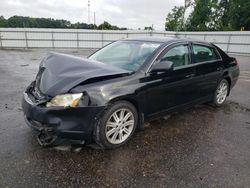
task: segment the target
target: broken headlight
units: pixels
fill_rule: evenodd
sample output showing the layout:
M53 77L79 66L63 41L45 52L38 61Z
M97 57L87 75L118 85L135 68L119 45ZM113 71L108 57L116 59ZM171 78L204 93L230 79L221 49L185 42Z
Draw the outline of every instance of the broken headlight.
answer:
M80 100L83 95L83 93L79 93L75 94L68 94L58 95L52 98L51 101L46 103L46 107L58 106L69 107L76 107L78 104Z

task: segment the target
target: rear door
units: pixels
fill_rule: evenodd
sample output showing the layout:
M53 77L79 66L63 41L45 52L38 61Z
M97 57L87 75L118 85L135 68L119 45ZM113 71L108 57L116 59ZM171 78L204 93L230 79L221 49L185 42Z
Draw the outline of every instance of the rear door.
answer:
M199 86L196 95L197 93L197 98L200 98L208 96L213 96L214 92L216 89L218 82L222 75L223 69L223 65L222 60L217 50L211 45L203 43L192 43L192 59L193 63L196 65L196 74L194 78L194 80L198 81Z

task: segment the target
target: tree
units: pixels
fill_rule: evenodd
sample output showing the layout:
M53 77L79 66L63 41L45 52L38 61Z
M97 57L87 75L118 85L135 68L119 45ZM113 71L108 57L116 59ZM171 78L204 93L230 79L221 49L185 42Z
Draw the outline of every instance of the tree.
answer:
M250 10L249 12L250 6L250 1L238 0L220 0L217 4L217 5L216 9L212 15L212 20L215 20L215 30L237 30L239 31L241 27L245 27L244 28L249 30L250 28Z
M3 16L0 16L0 27L13 27L36 28L63 28L82 29L97 29L95 28L103 29L122 30L127 30L127 28L120 28L116 26L114 26L105 21L104 23L98 26L93 24L89 24L77 22L78 23L73 24L69 21L61 19L43 18L37 18L18 16L13 16L6 20Z
M250 30L250 1L240 0L230 0L229 3L229 9L228 14L227 14L229 19L229 23L233 30L240 30L241 27L243 27L248 30Z
M197 31L207 31L211 30L209 26L211 23L212 11L213 13L212 8L216 3L215 1L211 0L195 0L194 3L195 3L193 12L191 13L189 18L188 21L188 30Z
M183 27L184 23L183 25L185 10L186 9L182 6L179 7L175 6L170 13L168 13L166 20L165 26L165 30L174 31L179 31L183 30Z
M185 0L184 4L184 8L181 22L181 29L187 30L186 29L185 16L187 9L193 5L193 1L191 0Z
M6 19L2 16L0 16L0 27L6 27Z
M126 30L126 28L120 28L116 26L111 25L111 24L106 21L105 21L97 27L99 28L97 29L102 30Z
M220 30L232 30L232 27L229 20L230 10L230 5L231 1L227 0L221 0L219 3L218 7L217 8L218 17L219 21L218 19L217 29Z
M166 30L181 31L185 30L192 31L217 31L234 30L239 31L243 26L246 30L250 30L250 1L240 0L185 0L185 5L180 7L174 7L171 12L167 15L165 26ZM191 6L195 7L186 21L185 19L185 11Z
M172 10L167 16L165 26L165 30L179 31L183 31L186 30L186 26L185 15L188 8L193 5L193 0L185 0L184 5L185 6L178 6L180 7L175 6Z
M152 26L145 26L144 29L145 30L153 31L153 30Z
M97 27L99 28L97 29L102 30L111 30L112 26L112 25L105 21Z

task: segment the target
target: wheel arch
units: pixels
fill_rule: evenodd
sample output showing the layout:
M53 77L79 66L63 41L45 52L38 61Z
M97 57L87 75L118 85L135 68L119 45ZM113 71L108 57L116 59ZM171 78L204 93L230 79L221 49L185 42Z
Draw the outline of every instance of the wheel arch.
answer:
M138 115L138 122L137 129L141 130L144 129L144 114L139 103L134 97L130 96L123 96L125 97L121 97L115 98L110 101L109 100L109 104L111 104L115 102L121 101L125 101L130 103L134 106L137 111Z
M232 81L228 71L226 71L225 73L224 71L223 78L224 79L228 82L229 86L228 96L229 96L231 88L231 85Z

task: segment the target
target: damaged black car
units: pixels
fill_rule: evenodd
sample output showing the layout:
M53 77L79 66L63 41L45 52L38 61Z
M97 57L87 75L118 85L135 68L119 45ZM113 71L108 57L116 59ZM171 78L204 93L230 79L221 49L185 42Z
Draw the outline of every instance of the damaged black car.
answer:
M136 129L143 129L145 119L149 119L184 108L188 108L198 104L210 102L215 106L221 106L225 101L231 90L237 81L239 74L239 68L236 59L229 56L218 47L210 43L187 39L167 38L150 38L123 40L114 42L104 47L88 57L84 58L58 53L50 53L42 60L36 78L24 92L22 106L27 124L38 132L38 142L43 146L53 145L58 139L66 139L83 144L95 142L103 148L112 149L125 144L133 135Z

